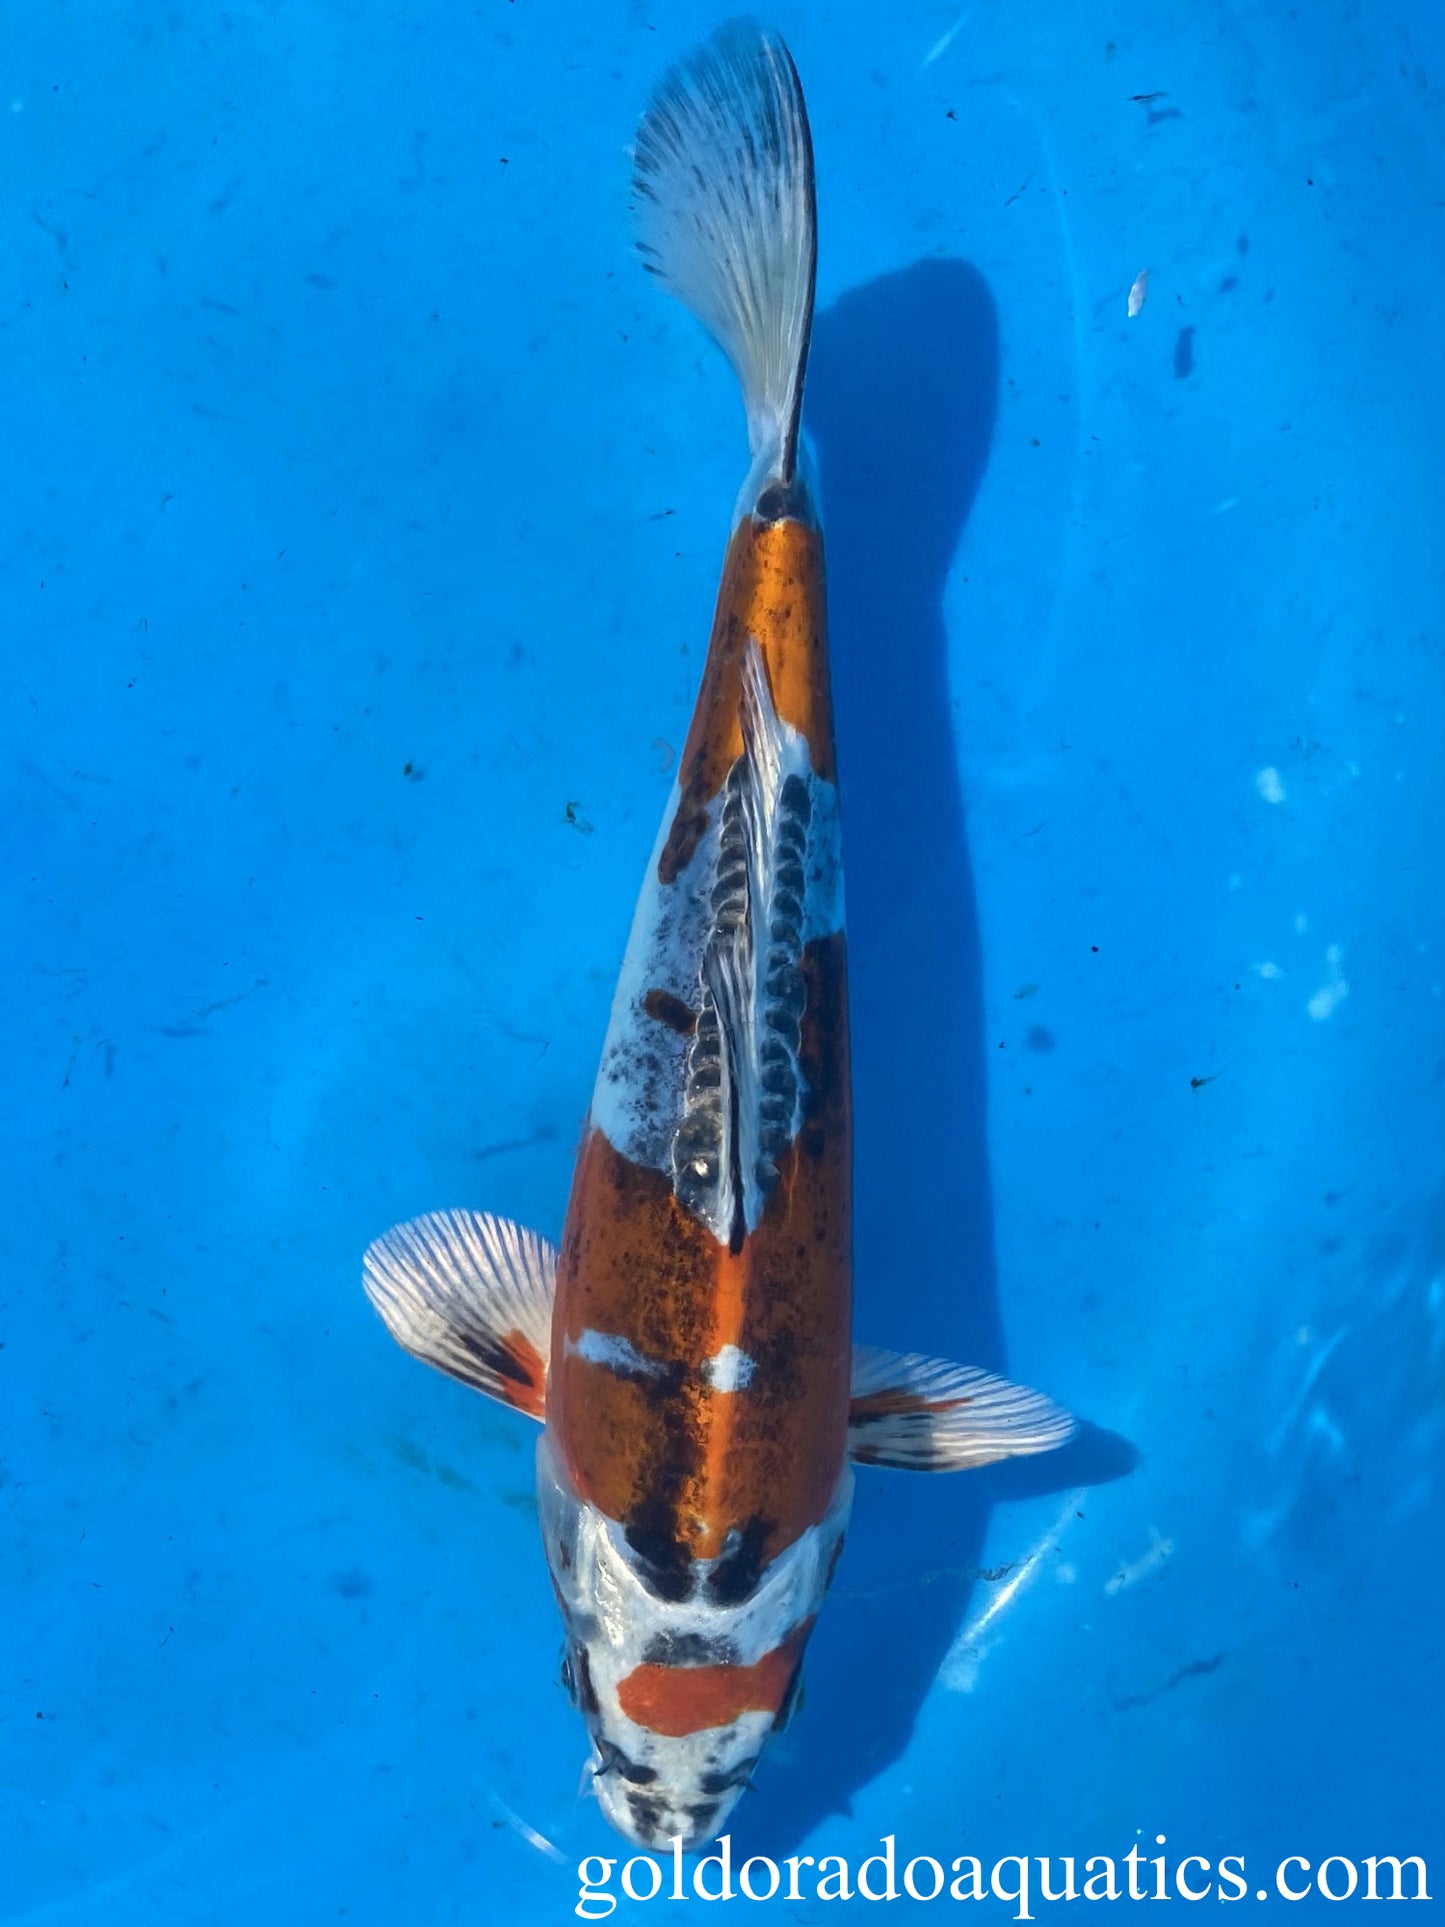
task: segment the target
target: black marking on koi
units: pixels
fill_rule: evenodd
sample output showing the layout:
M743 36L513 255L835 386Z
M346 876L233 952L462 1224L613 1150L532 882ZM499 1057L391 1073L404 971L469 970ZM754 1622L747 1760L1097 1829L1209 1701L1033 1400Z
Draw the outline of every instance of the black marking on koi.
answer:
M755 1513L741 1529L734 1528L727 1536L721 1555L706 1580L707 1591L714 1602L721 1605L739 1605L753 1594L761 1576L763 1551L774 1528L773 1522Z
M711 1636L695 1632L678 1632L664 1629L649 1640L643 1654L643 1663L682 1667L708 1665L734 1665L740 1663L736 1642L727 1636Z

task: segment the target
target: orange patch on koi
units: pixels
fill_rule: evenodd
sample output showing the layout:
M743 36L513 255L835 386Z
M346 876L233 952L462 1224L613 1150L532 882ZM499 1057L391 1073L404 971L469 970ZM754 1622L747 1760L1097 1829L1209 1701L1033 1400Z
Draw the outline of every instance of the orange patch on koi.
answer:
M751 1665L675 1666L643 1663L619 1683L616 1694L622 1711L634 1722L666 1737L680 1738L708 1728L726 1726L748 1712L776 1713L782 1704L813 1623L812 1617L801 1622L780 1645Z

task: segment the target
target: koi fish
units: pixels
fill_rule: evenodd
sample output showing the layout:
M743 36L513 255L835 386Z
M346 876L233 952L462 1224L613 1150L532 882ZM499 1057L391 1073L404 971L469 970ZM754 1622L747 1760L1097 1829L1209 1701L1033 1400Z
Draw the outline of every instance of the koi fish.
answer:
M799 428L816 277L812 143L797 73L783 40L746 22L729 24L663 81L636 137L635 185L645 266L704 323L733 363L745 400L752 460L727 550L700 694L634 916L558 1249L529 1230L468 1209L439 1212L394 1228L365 1253L364 1286L394 1337L413 1355L541 1422L536 1480L544 1546L565 1629L563 1678L589 1730L594 1790L609 1821L640 1846L698 1845L718 1831L798 1696L802 1652L839 1558L853 1496L852 1463L947 1471L1057 1446L1074 1422L1050 1400L971 1367L851 1346L851 1103L842 863L820 523Z

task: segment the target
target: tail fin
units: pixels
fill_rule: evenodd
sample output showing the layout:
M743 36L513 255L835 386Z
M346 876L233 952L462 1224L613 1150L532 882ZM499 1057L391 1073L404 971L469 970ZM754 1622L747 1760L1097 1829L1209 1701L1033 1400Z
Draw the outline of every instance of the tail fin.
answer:
M731 360L744 392L756 484L794 484L804 376L813 311L816 257L815 189L811 139L800 83L783 39L749 20L728 22L663 80L638 129L634 184L640 223L639 249L646 265L707 327Z

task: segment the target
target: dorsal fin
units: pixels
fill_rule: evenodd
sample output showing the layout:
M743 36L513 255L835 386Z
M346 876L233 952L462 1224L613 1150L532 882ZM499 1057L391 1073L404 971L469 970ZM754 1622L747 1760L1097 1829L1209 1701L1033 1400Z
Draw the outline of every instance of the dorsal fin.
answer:
M725 784L712 903L714 926L702 960L698 1023L690 1051L684 1108L673 1146L674 1181L679 1197L709 1224L720 1240L735 1245L756 1225L776 1175L776 1160L795 1134L801 1113L800 1022L804 1001L802 961L807 842L811 811L806 740L777 716L760 648L750 637L743 662L741 717L744 747Z

